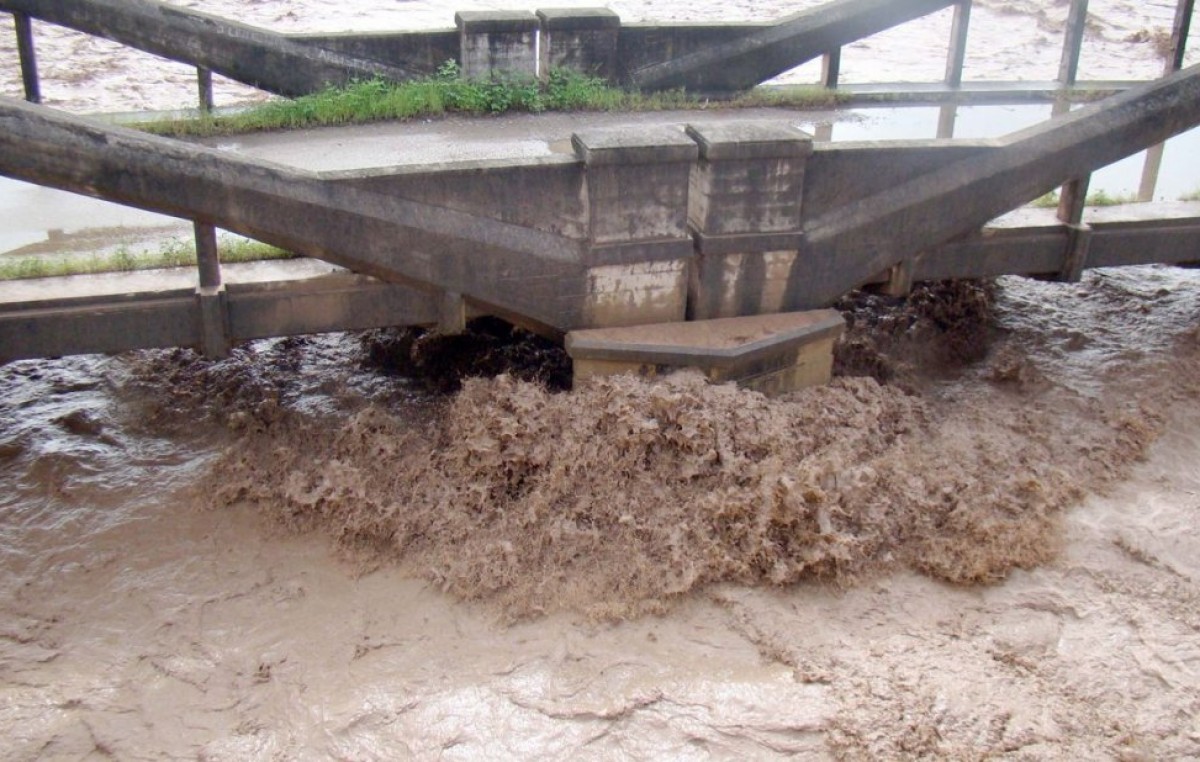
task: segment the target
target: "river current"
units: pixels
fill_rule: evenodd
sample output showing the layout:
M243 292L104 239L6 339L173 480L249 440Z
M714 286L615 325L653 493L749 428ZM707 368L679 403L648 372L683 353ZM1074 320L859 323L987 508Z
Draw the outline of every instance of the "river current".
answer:
M936 329L938 310L961 315L953 299L934 304L923 321L892 315L872 334L898 374L890 384L854 378L778 401L696 383L599 385L560 396L507 380L475 382L459 397L438 397L366 363L360 337L336 335L254 343L220 364L171 351L19 362L0 367L0 738L0 759L697 759L840 758L1183 759L1200 755L1200 270L1150 267L1089 272L1079 285L1006 278L968 315L981 321L987 350L965 359L942 352L954 336ZM182 108L193 98L192 72L38 25L51 103L82 112ZM1055 69L1065 2L976 2L968 77L1047 80ZM184 5L292 31L448 27L454 11L495 5L412 3L212 0ZM1162 67L1149 40L1171 21L1172 2L1093 2L1084 78L1150 78ZM950 17L945 12L852 48L843 62L847 80L937 79ZM771 18L815 3L624 3L611 6L627 19ZM0 28L0 91L16 95L14 46ZM793 491L812 507L811 524L778 522ZM791 551L738 526L813 537ZM218 99L248 98L244 88L223 84ZM519 472L528 487L514 491L505 479Z

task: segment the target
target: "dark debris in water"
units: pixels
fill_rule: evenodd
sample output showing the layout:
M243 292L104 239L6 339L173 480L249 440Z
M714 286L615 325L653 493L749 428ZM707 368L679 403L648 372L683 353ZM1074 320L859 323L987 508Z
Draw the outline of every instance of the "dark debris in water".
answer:
M839 376L869 376L882 383L895 382L919 367L924 372L940 373L983 360L999 332L994 317L995 283L989 280L948 280L917 284L908 297L893 297L865 290L854 291L840 299L835 306L847 320L847 331L836 347L834 373Z
M431 391L444 394L458 392L464 379L506 374L519 380L537 383L553 391L568 390L571 385L572 371L570 358L559 344L495 318L485 317L472 320L463 335L444 335L417 328L394 328L367 332L361 336L364 366L415 379Z

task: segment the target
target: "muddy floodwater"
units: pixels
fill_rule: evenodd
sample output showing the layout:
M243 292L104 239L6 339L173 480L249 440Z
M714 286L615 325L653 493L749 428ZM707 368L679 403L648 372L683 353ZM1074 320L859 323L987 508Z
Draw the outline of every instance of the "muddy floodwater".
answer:
M832 385L773 399L681 375L654 384L625 377L557 393L521 378L556 379L553 350L477 337L456 347L474 369L513 366L513 375L466 380L460 393L418 378L454 347L404 335L335 335L254 342L216 363L179 350L16 362L0 372L0 760L796 759L1191 759L1200 754L1200 270L1146 267L1088 272L1078 285L1002 277L997 283L922 287L907 305L860 294L839 304L850 326ZM37 25L50 102L78 111L177 108L193 98L191 72ZM1056 64L1065 2L977 2L968 77L1046 79ZM345 2L332 22L326 2L211 0L181 4L288 30L449 27L454 11L485 4ZM1175 3L1095 1L1083 77L1152 77L1161 65L1152 48ZM948 13L849 49L842 68L850 80L939 78ZM770 18L811 4L650 3L613 5L626 19ZM47 202L35 238L71 211ZM0 61L16 62L12 37L0 29ZM0 67L0 89L15 94L15 66ZM227 83L217 97L251 97Z
M1093 272L1078 286L1003 279L983 309L983 358L964 359L937 320L961 308L944 301L919 318L849 309L891 379L845 376L831 387L772 400L683 376L657 386L626 379L555 395L513 380L472 381L457 397L432 396L409 380L377 370L358 335L260 342L215 365L176 351L15 363L0 369L0 723L7 759L190 759L847 758L1169 759L1200 755L1200 469L1200 272L1165 268Z

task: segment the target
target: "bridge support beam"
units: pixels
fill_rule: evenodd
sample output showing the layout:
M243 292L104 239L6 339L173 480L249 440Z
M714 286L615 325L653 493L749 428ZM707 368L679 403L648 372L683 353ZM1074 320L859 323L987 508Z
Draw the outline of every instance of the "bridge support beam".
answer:
M408 200L331 182L317 175L232 156L228 153L100 124L0 98L0 174L188 219L218 221L223 229L387 280L462 293L472 300L557 330L578 326L580 306L572 294L585 277L580 243L567 237L448 208Z
M682 87L694 92L732 92L746 89L850 43L954 4L958 0L843 0L792 15L777 23L753 30L733 40L707 47L690 54L641 68L631 73L632 84L643 90L662 90Z
M1134 89L997 141L994 149L963 159L878 192L846 206L829 210L808 223L805 250L790 273L786 308L803 309L830 305L841 295L916 252L927 251L955 237L975 231L989 221L1089 170L1105 166L1200 124L1200 65Z
M200 323L200 351L207 357L218 359L228 357L231 346L225 286L199 287L196 292L198 307L197 313Z
M1164 77L1182 69L1196 0L1179 0L1173 25L1171 48L1164 67ZM1157 144L1148 150L1138 193L1138 201L1143 202L1152 201L1157 188L1165 148L1165 144Z
M312 93L329 84L340 85L358 79L382 78L397 81L409 80L417 74L404 67L354 57L299 43L279 34L152 0L0 0L0 10L41 20L125 44L173 60L197 66L261 89L289 97Z

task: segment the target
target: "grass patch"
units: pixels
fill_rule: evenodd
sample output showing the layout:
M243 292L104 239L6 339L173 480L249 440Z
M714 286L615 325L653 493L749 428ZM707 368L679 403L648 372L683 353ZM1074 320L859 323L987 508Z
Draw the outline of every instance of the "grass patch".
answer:
M1088 194L1085 201L1085 206L1098 207L1104 207L1138 203L1138 199L1136 193L1122 193L1114 194L1102 189L1100 189ZM1029 205L1038 208L1057 208L1060 202L1060 195L1058 191L1053 191L1034 200Z
M503 78L485 81L464 79L456 62L448 61L433 76L404 83L391 83L381 80L362 81L289 100L273 100L239 113L226 115L204 115L191 119L154 122L139 126L143 131L174 137L205 137L254 132L401 120L455 113L473 115L553 111L648 111L674 109L700 109L710 107L713 101L678 90L648 94L629 92L608 85L603 79L557 69L544 82L528 79ZM831 107L845 98L835 91L814 87L758 89L719 104L734 108L763 107Z
M122 247L114 252L80 257L29 256L0 260L0 281L131 271L176 267L196 266L197 260L194 246L175 240L155 251L134 252ZM223 264L242 262L287 259L296 257L292 253L255 241L237 239L220 242L220 258Z

